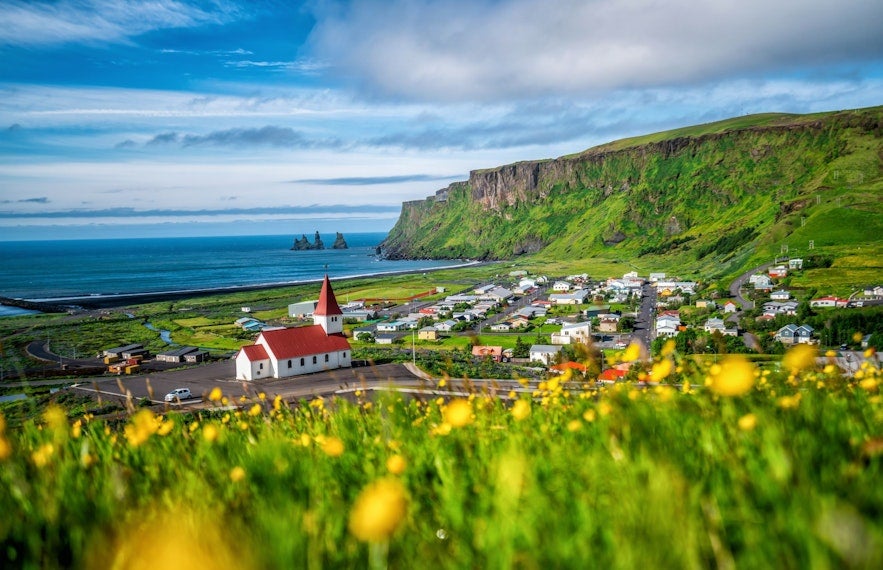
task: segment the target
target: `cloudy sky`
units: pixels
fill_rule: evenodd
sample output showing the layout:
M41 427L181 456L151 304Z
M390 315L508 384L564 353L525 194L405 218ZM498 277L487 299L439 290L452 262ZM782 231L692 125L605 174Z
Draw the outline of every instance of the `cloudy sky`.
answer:
M385 231L393 225L403 200L419 199L479 168L570 153L619 138L757 112L816 112L883 104L883 2L876 0L322 0L299 2L280 0L0 0L0 240L133 235L192 235L329 231Z

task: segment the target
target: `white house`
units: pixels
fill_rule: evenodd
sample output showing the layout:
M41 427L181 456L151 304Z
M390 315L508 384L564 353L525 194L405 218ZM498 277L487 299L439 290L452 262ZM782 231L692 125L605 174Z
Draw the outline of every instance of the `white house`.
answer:
M733 313L737 312L738 308L738 304L733 301L729 300L723 304L723 309L724 313Z
M584 304L589 293L588 290L580 289L569 293L553 293L549 295L549 300L556 305L571 305Z
M848 302L847 300L832 296L827 296L825 297L818 298L810 301L810 307L845 307Z
M770 295L770 299L778 301L785 301L790 299L790 292L781 288L780 290L773 291Z
M782 265L769 268L768 273L770 277L779 279L783 278L787 276L788 269Z
M560 331L551 335L551 342L555 345L560 345L576 343L586 343L589 341L591 332L591 323L587 321L588 322L568 323L563 324Z
M531 345L529 352L529 360L532 362L538 362L548 366L554 359L558 352L562 351L562 346L544 345Z
M249 381L267 378L280 378L351 366L351 348L343 332L343 314L336 300L327 275L323 282L318 302L313 313L314 324L310 326L269 330L262 331L253 345L243 347L236 355L236 379Z
M571 287L570 283L566 281L556 281L553 285L553 291L558 292L566 292L570 291Z
M789 259L788 266L789 264L789 269L794 270L801 270L803 267L803 258L793 258Z
M769 276L761 274L751 276L749 282L753 284L756 290L771 289L772 287L772 281Z

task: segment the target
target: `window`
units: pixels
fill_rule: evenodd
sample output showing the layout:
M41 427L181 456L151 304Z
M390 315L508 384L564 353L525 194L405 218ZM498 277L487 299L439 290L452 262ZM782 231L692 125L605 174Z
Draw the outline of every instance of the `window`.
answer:
M313 356L312 359L312 363L315 364L317 363L317 356Z
M292 368L292 360L289 359L287 362L287 366L289 369Z
M346 358L346 352L343 352L342 355L343 358Z
M306 359L302 358L300 360L300 365L302 368L305 364L305 360Z
M259 370L262 370L264 366L263 362L262 364L261 362L259 365Z
M327 354L325 354L324 358L326 363L329 362L329 355Z

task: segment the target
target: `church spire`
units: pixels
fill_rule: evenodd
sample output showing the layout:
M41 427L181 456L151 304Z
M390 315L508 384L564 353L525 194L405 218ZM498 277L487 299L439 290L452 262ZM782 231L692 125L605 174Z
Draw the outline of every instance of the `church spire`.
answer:
M336 299L327 274L324 279L318 302L313 313L313 320L315 325L321 325L327 335L340 334L343 332L343 314L336 300Z

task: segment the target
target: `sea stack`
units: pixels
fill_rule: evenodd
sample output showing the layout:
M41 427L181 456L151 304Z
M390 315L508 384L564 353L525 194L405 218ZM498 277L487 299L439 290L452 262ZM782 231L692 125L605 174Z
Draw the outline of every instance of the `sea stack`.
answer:
M296 238L292 247L291 250L303 251L304 250L321 250L325 249L324 243L322 241L318 231L316 231L314 241L312 244L304 233L301 238Z
M335 241L331 249L348 249L348 245L344 238L343 234L337 231Z

